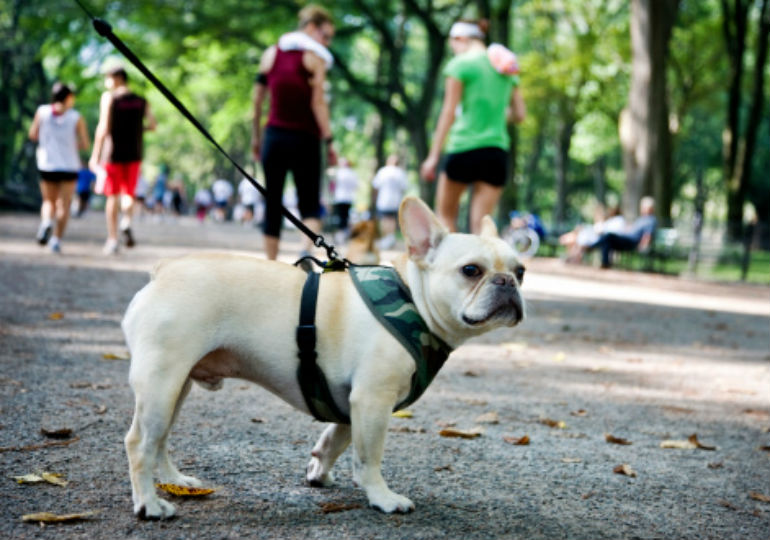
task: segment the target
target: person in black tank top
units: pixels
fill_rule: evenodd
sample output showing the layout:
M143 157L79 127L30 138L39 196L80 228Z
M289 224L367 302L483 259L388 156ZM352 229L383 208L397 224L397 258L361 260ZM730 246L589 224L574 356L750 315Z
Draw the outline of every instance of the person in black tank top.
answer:
M117 68L107 73L105 84L108 90L102 96L100 106L100 118L95 137L93 152L88 166L97 174L102 170L107 173L104 183L104 194L107 198L105 210L107 225L108 238L104 248L105 254L116 254L118 250L118 222L122 194L124 202L123 215L120 228L126 247L134 247L134 240L130 225L137 182L141 165L144 130L155 130L156 121L146 100L130 91L127 84L128 78L124 68Z

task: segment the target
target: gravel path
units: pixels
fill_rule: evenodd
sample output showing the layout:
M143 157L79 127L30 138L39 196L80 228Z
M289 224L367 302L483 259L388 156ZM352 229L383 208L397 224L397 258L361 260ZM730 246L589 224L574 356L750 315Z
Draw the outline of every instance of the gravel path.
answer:
M231 380L216 394L193 388L170 442L180 468L207 480L217 491L206 498L176 500L179 516L170 522L141 522L132 515L126 462L122 441L132 415L132 396L126 381L129 361L118 323L132 295L147 282L147 272L159 258L200 249L260 249L259 233L233 224L200 226L191 221L137 224L137 248L110 259L100 254L103 232L102 216L95 213L72 223L59 258L33 244L36 216L0 213L0 459L2 474L0 538L279 538L476 539L503 538L713 538L770 539L770 504L757 499L770 493L770 288L699 283L662 276L566 267L550 259L530 262L524 288L529 318L520 329L499 331L458 349L423 398L411 407L414 417L392 419L383 471L392 488L412 498L418 508L410 515L386 515L368 509L363 491L352 486L349 452L337 463L337 487L315 490L304 485L304 467L322 426L256 386ZM21 515L42 511L64 513L98 511L89 521L43 525L22 522ZM12 478L37 471L63 473L69 485L17 484ZM483 426L483 436L470 440L440 437L438 433L447 424L463 430ZM691 435L714 449L661 449L662 440L685 440ZM40 430L72 429L75 439L48 439ZM635 478L612 471L624 463L636 472ZM633 443L625 446L606 442L606 433ZM298 249L296 236L289 234L289 261ZM482 423L484 415L497 417L497 423ZM527 435L528 446L510 443Z

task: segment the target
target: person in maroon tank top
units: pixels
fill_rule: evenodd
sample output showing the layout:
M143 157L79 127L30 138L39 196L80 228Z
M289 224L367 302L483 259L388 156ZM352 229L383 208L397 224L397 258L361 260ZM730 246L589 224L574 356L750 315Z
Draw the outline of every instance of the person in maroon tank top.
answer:
M299 30L283 35L277 44L267 49L262 56L255 87L252 151L254 159L262 163L267 191L265 215L263 227L266 254L269 259L277 259L282 220L281 205L286 174L291 170L297 191L299 211L305 225L315 232L319 232L321 227L320 193L324 146L328 165L336 164L336 156L333 150L329 108L324 95L325 74L334 60L327 48L334 34L334 26L330 14L320 6L308 5L299 12ZM264 104L269 95L269 114L264 130L262 124ZM309 252L313 245L309 239L305 239L304 250Z

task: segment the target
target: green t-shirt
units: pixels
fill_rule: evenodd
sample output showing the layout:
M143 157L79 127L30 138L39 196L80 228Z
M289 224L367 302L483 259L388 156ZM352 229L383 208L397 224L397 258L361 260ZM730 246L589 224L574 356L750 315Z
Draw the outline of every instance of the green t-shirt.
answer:
M506 126L506 109L509 103L513 87L518 84L518 77L500 74L493 68L485 51L470 51L456 56L449 61L443 71L443 75L457 79L464 85L461 101L455 114L455 119L449 132L448 141L445 149L446 153L456 153L486 147L496 147L507 150L509 146L509 137Z

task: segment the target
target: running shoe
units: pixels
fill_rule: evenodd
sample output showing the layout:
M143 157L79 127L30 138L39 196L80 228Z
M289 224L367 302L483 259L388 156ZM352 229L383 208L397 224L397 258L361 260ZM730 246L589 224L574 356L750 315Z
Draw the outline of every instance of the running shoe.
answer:
M48 223L41 223L36 236L37 241L41 245L46 245L51 235L52 231L52 225L49 221Z
M135 241L130 227L126 228L122 230L123 239L126 247L130 248L135 246Z

